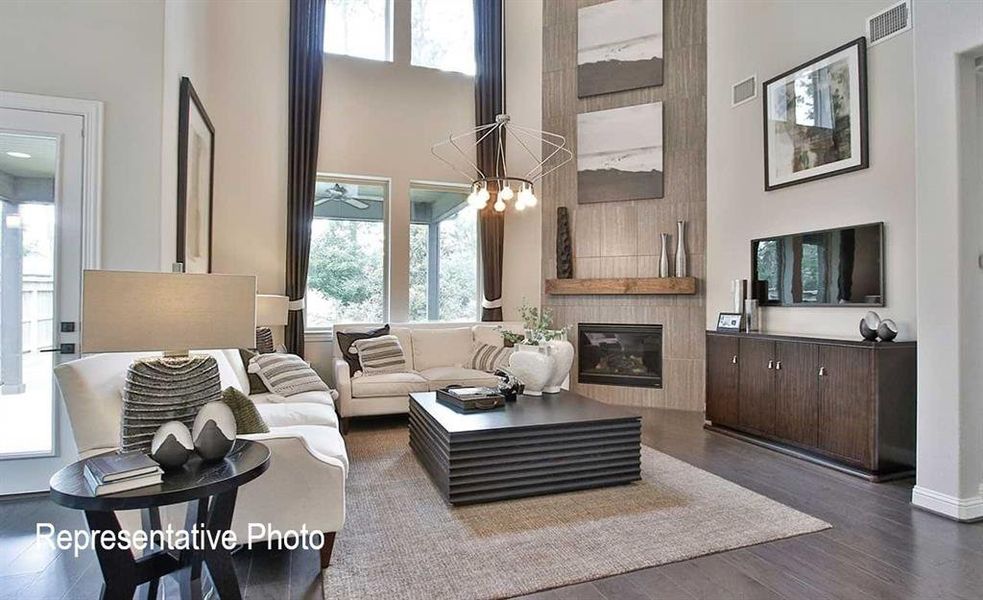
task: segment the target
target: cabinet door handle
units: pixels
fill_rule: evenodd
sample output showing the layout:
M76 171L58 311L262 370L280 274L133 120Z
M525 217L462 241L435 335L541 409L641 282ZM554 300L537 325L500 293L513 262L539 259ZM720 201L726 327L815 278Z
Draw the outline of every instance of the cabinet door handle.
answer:
M769 359L767 367L769 369L773 369L774 367L774 361Z
M778 360L780 361L777 361L775 366L776 370L781 370L782 368L782 361Z
M821 377L826 375L826 369L824 366L819 368L819 376Z
M737 364L738 360L738 355L734 354L736 355L733 355L732 360L731 359L732 364Z

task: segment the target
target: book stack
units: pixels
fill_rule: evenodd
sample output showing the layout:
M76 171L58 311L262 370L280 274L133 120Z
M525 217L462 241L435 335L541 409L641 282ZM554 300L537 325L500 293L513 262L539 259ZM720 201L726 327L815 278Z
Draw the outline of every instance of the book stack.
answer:
M83 468L84 476L94 495L99 496L126 491L158 484L162 482L162 470L158 464L147 455L142 453L132 453L130 454L113 454L91 458L86 461Z

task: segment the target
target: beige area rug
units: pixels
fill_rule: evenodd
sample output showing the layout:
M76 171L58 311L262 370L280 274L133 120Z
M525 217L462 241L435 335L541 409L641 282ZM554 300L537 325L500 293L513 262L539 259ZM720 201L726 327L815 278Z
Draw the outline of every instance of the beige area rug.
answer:
M709 473L647 447L642 448L642 480L632 485L460 507L447 505L409 447L406 426L367 431L353 431L346 439L351 460L347 494L347 521L336 542L331 566L324 573L324 592L327 599L488 599L509 597L825 529L830 525Z

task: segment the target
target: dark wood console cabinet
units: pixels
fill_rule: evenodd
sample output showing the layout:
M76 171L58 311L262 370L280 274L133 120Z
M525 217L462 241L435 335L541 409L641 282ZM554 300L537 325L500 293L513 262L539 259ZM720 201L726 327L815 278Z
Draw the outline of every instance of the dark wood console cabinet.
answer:
M768 334L707 332L706 428L876 481L905 476L913 472L915 440L916 342L874 342Z

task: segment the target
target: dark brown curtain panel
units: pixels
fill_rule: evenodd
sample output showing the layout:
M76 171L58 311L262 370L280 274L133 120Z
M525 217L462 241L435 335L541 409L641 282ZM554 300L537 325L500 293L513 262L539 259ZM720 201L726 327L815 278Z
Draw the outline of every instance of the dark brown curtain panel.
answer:
M494 122L497 115L505 112L505 96L503 40L503 9L502 0L474 0L476 73L475 80L475 114L476 126ZM482 321L502 321L502 281L504 226L504 213L494 212L491 201L479 214L479 241L483 280ZM477 166L489 177L496 173L496 152L499 139L495 136L488 136L476 149ZM489 184L489 190L494 200L497 187Z
M285 334L285 344L289 352L304 356L304 308L314 207L314 194L317 164L323 66L323 51L325 0L290 0L288 163L287 216L286 293L290 300L290 309Z

